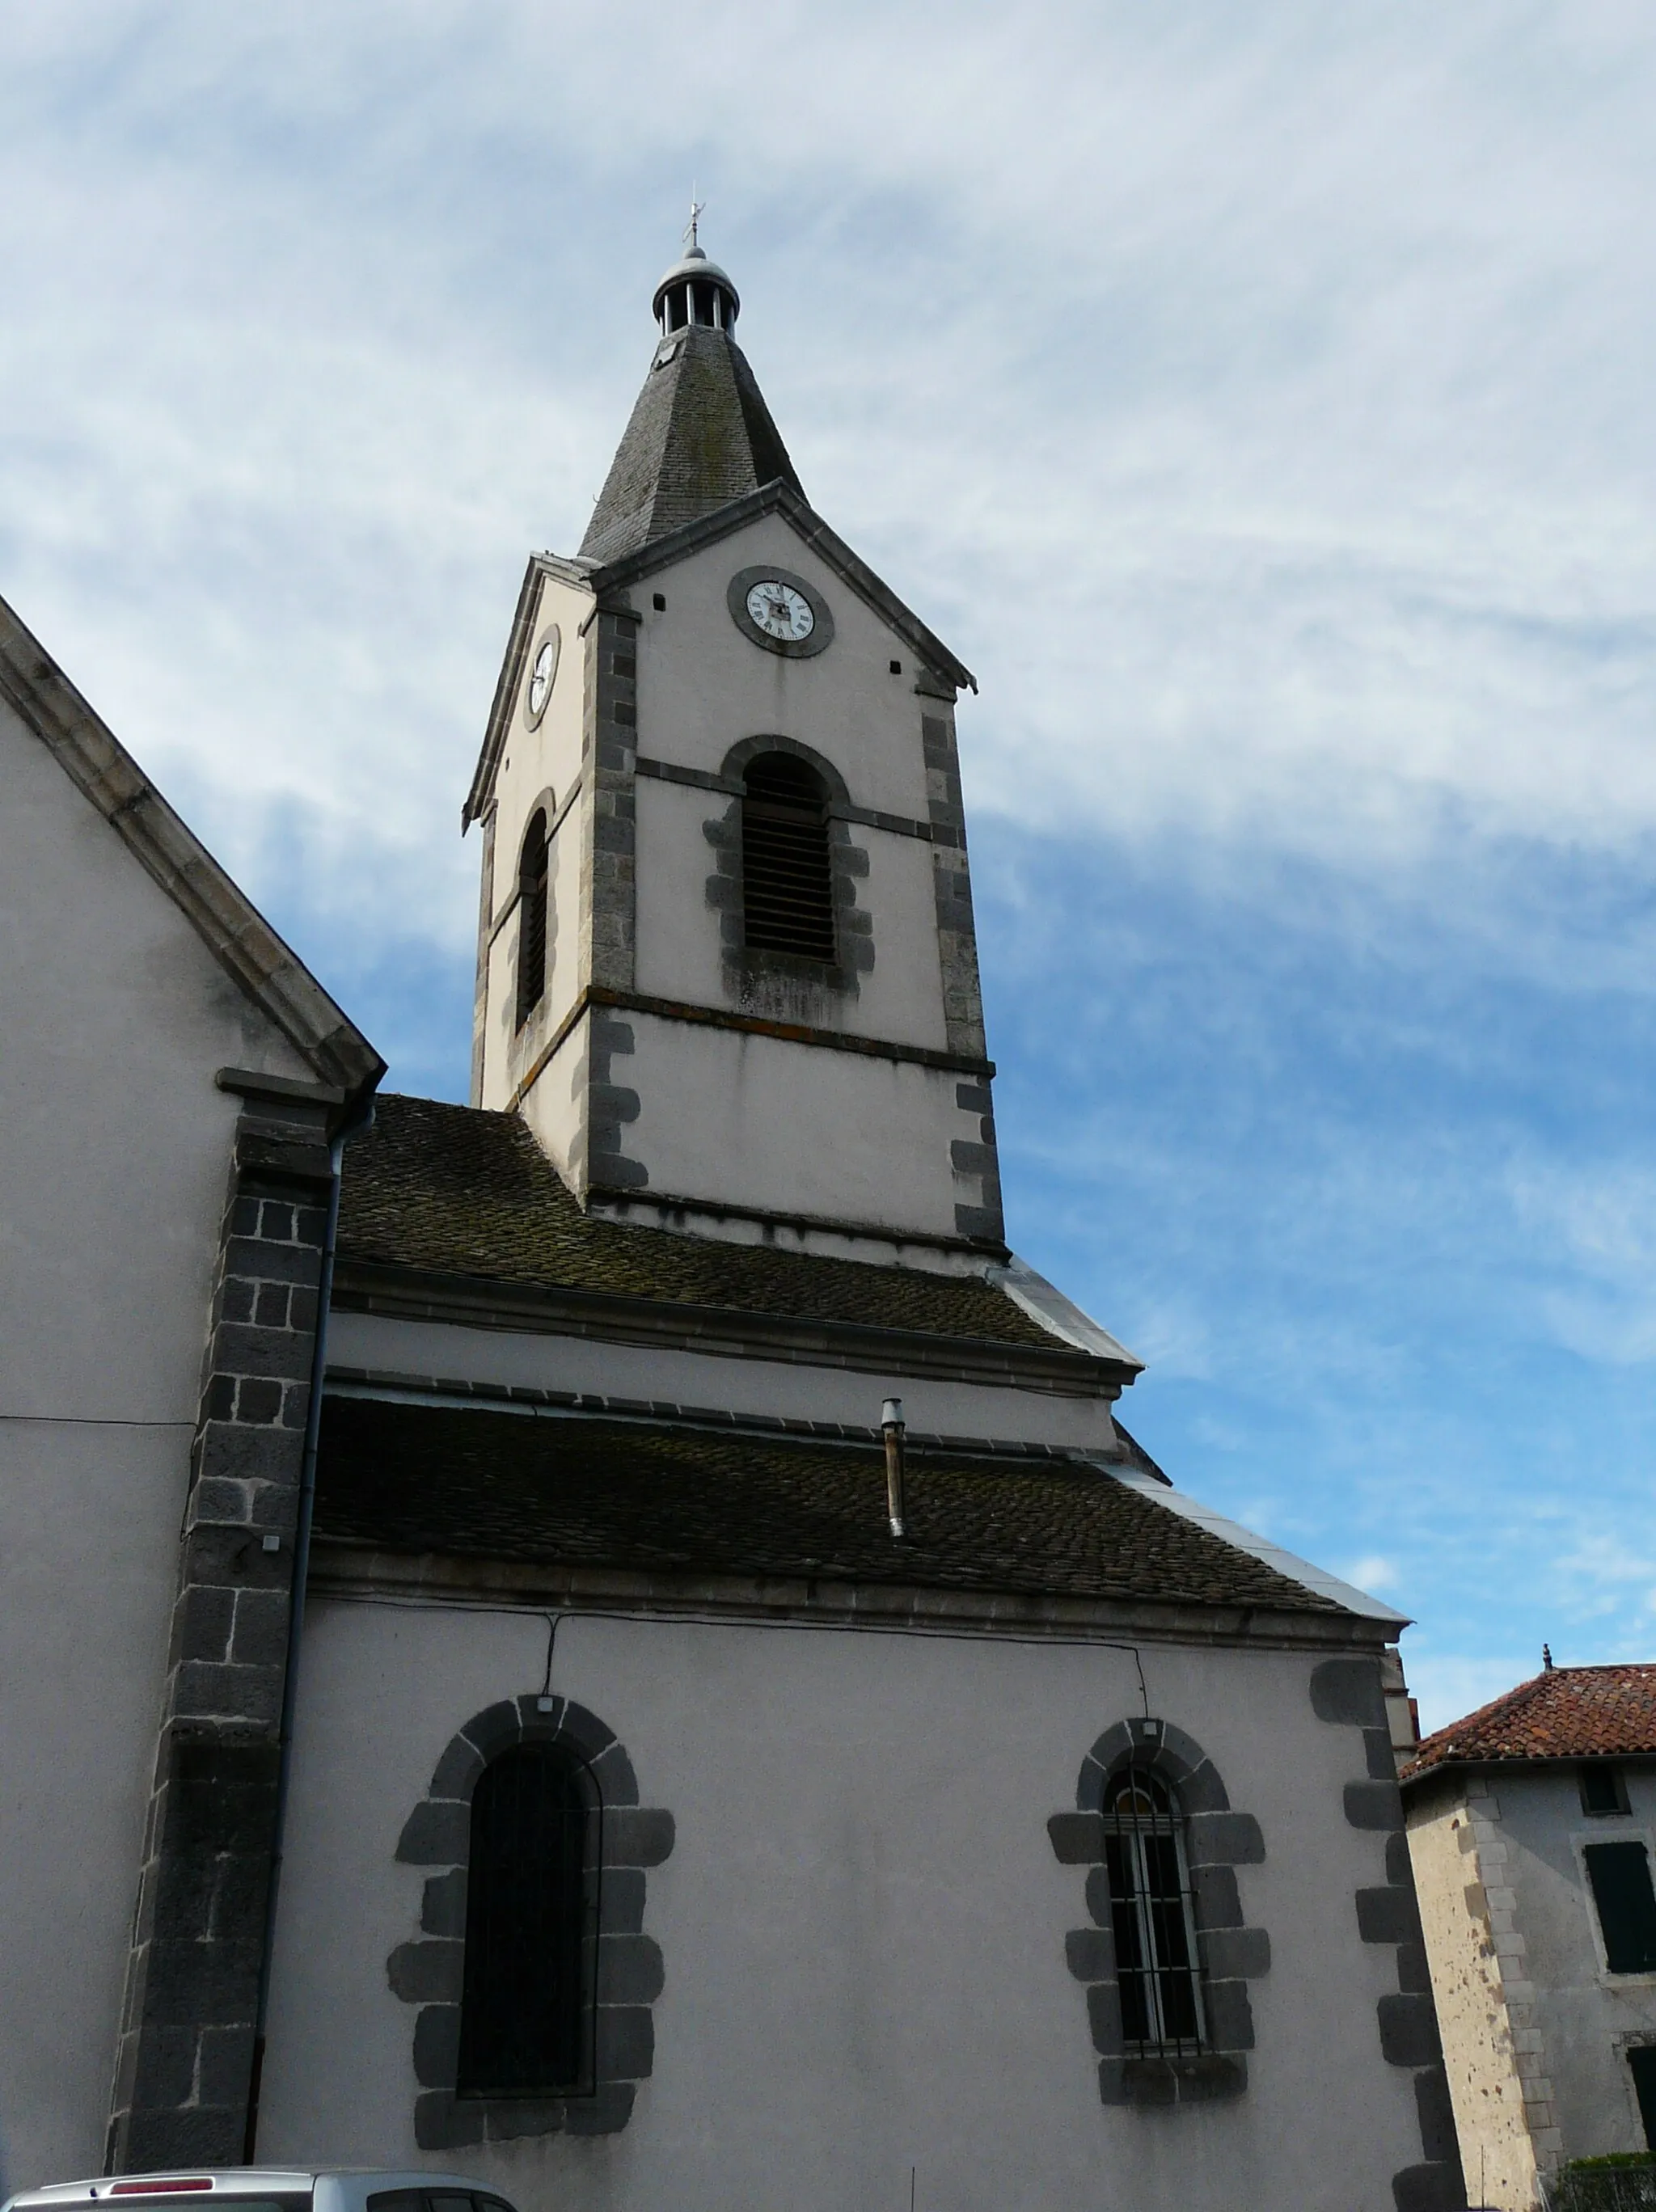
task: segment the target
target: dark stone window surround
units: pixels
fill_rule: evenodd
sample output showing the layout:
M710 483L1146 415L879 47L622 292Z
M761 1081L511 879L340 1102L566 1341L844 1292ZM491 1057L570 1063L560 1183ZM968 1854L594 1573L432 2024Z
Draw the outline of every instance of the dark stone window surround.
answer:
M703 834L715 852L715 872L706 881L707 902L718 913L727 984L739 1004L800 1019L806 1009L793 1003L797 994L855 997L861 976L875 965L872 915L857 903L858 885L869 873L868 854L852 842L847 815L850 798L843 777L829 761L807 744L782 735L763 734L741 740L729 750L720 767L719 787L735 794L721 815L703 823ZM746 770L752 760L766 753L785 753L807 764L826 789L837 957L831 963L750 948L745 944L741 810Z
M1458 2212L1467 2199L1435 2013L1378 1658L1355 1656L1324 1660L1312 1671L1310 1700L1319 1720L1361 1729L1366 1773L1343 1785L1344 1813L1350 1826L1384 1837L1385 1884L1357 1888L1354 1902L1362 1942L1396 1947L1397 1990L1378 2000L1377 2013L1379 2043L1387 2063L1413 2071L1423 2161L1395 2172L1391 2185L1397 2212Z
M1068 1934L1065 1954L1071 1973L1084 1984L1103 2104L1166 2107L1239 2095L1247 2086L1246 2051L1254 2046L1254 2031L1246 1983L1270 1968L1268 1931L1245 1924L1235 1867L1263 1863L1265 1844L1257 1819L1233 1810L1223 1783L1202 1747L1179 1728L1160 1719L1119 1721L1098 1738L1082 1763L1076 1787L1076 1811L1052 1815L1047 1828L1059 1863L1087 1867L1086 1897L1092 1924ZM1154 1772L1171 1785L1183 1816L1209 2048L1190 2057L1129 2057L1123 2035L1105 1863L1103 1802L1107 1784L1129 1765Z
M638 2082L650 2075L654 2057L653 2004L663 1984L662 1954L643 1929L647 1869L664 1863L674 1845L673 1814L642 1807L631 1761L613 1733L589 1711L563 1698L529 1695L493 1705L466 1723L441 1755L427 1793L405 1825L395 1854L400 1863L437 1869L424 1885L420 1937L399 1945L387 1960L389 1983L397 1996L417 2007L413 2039L416 2140L423 2150L448 2149L562 2132L580 2136L617 2133L628 2124ZM600 1838L594 1974L594 2086L591 2092L539 2099L456 2094L472 1791L490 1759L525 1741L556 1744L575 1753L597 1801Z

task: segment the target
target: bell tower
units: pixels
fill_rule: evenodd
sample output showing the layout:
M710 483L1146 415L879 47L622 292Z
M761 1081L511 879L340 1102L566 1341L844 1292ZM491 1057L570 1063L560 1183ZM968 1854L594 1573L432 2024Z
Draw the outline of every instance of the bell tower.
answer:
M484 829L472 1096L475 1105L521 1113L585 1207L669 1230L936 1269L976 1271L1006 1256L953 718L969 671L812 508L736 337L737 288L700 247L692 220L687 250L655 287L657 340L646 377L577 556L530 559L464 822Z

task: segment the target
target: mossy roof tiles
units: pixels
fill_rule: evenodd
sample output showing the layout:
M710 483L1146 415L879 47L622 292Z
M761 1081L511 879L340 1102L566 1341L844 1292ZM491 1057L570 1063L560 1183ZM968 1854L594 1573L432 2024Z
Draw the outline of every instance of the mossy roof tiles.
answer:
M1069 1348L989 1281L783 1252L634 1226L584 1214L519 1116L391 1094L379 1098L374 1127L345 1148L338 1245L342 1259L509 1283L553 1286L711 1309L861 1325L1062 1352Z
M975 1458L953 1450L910 1454L906 1484L907 1541L888 1534L884 1459L880 1449L573 1416L556 1418L354 1396L330 1398L323 1413L316 1531L320 1538L407 1555L443 1555L664 1574L801 1577L976 1591L1335 1613L1337 1606L1093 1465Z

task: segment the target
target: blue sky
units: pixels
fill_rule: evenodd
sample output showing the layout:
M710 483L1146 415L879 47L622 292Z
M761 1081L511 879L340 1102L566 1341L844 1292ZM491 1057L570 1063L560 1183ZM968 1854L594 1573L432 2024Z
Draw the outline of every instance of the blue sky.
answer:
M1180 1483L1415 1613L1406 1654L1429 1722L1446 1721L1534 1668L1543 1637L1562 1661L1656 1654L1656 25L1639 4L1232 4L703 8L631 17L545 4L159 5L0 0L0 588L388 1055L401 1088L463 1091L475 854L456 826L526 552L575 547L649 354L648 295L698 185L708 242L743 290L743 338L813 501L979 673L961 727L1014 1239L1149 1361L1126 1418Z

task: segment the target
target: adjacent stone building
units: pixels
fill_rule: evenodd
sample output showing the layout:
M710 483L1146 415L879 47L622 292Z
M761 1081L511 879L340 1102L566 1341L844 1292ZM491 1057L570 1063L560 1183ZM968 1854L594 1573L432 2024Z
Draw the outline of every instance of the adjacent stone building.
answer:
M968 670L811 507L734 336L736 289L695 244L659 285L648 374L580 555L530 561L465 814L482 834L472 1099L372 1098L378 1060L181 831L33 642L15 633L6 760L70 824L63 854L18 896L38 902L45 981L7 973L9 1067L32 1113L5 1164L7 1206L33 1228L10 1289L62 1342L7 1385L52 1419L167 1422L137 1480L113 1441L0 1497L0 1544L18 1592L5 1741L17 1912L0 1986L0 2081L20 2178L241 2158L461 2166L534 2212L772 2203L1003 2207L1164 2202L1214 2212L1431 2212L1464 2203L1392 1756L1407 1725L1394 1611L1213 1515L1174 1487L1115 1418L1141 1364L1007 1244L953 718ZM159 896L170 949L113 987L141 1081L110 1087L108 1048L46 1079L68 1006L107 1018L78 906ZM53 717L77 717L109 786L65 761ZM164 868L132 841L148 808L186 857ZM126 1212L143 1228L113 1273L101 1260ZM83 1895L71 1975L52 1972Z
M1656 1665L1556 1668L1549 1665L1537 1677L1422 1741L1403 1776L1408 1829L1451 2090L1470 2188L1502 2212L1529 2212L1562 2162L1656 2147L1656 1896L1650 1871L1656 1839Z

